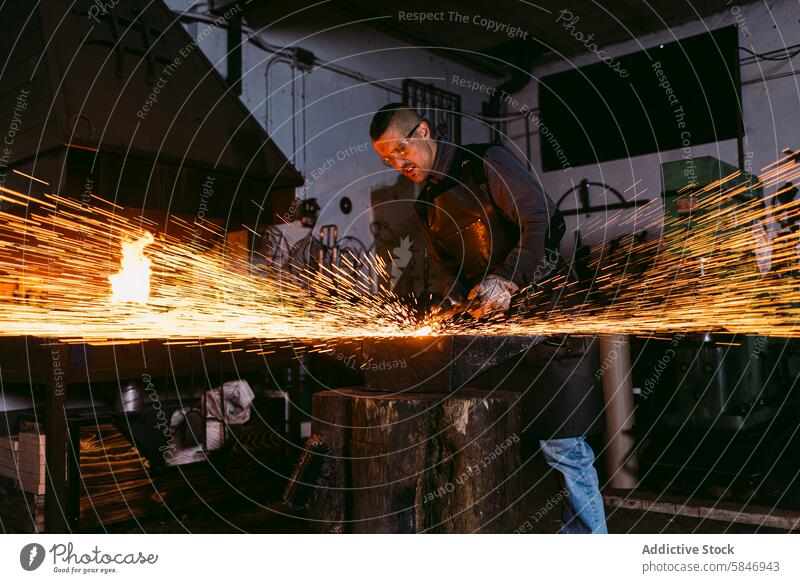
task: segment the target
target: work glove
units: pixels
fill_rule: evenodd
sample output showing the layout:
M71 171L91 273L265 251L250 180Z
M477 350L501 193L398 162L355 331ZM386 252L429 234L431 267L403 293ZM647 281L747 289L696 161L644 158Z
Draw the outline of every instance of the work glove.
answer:
M468 294L467 298L477 304L476 307L470 310L470 314L475 318L480 318L498 312L506 312L510 307L512 295L520 289L512 282L497 276L491 275L485 278L482 282L474 287Z

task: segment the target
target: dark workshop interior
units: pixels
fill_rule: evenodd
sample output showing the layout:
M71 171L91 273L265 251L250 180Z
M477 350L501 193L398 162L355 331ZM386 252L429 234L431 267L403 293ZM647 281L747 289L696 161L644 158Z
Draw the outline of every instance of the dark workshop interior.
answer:
M787 533L800 529L800 224L796 184L800 177L800 13L794 0L527 2L339 0L313 3L282 0L72 0L0 4L0 406L0 530L5 533L272 533L728 534Z

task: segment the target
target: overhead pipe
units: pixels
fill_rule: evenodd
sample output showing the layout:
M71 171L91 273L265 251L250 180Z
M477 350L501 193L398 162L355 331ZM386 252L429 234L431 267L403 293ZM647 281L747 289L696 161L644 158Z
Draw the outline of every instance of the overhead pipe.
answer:
M272 122L270 104L270 86L269 79L270 71L273 65L279 63L284 63L290 66L292 80L291 87L292 109L292 149L291 160L293 165L295 165L296 149L296 131L294 117L296 110L295 83L295 60L281 53L276 53L267 60L265 71L265 88L266 130L269 135L271 132Z

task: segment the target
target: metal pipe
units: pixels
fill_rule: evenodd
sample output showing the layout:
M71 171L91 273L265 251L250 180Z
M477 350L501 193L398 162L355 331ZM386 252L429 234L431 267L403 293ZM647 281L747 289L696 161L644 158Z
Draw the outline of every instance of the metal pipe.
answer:
M284 63L289 64L291 68L293 65L293 60L285 55L276 52L273 56L267 59L265 71L265 88L266 92L265 97L266 105L266 130L269 135L271 128L270 101L269 97L270 93L269 75L272 65L278 63Z
M308 153L307 142L306 119L307 98L306 91L306 79L307 71L301 71L301 111L302 121L302 138L303 164L302 175L308 177ZM308 197L307 186L307 181L304 181L303 187L304 199Z
M744 111L741 71L741 65L739 57L739 52L737 46L734 65L734 81L737 98L736 118L737 130L737 149L739 170L745 174L745 161L744 142L746 138L745 134Z
M292 136L291 159L292 164L296 166L297 137L296 122L296 64L293 58L290 58L280 53L276 53L267 60L265 71L265 86L266 130L269 135L271 131L271 112L270 105L272 100L269 98L270 90L269 76L272 65L279 63L285 63L289 65L291 78L291 94L292 106L291 116Z
M620 334L600 335L600 352L603 388L606 411L606 437L605 460L609 486L616 489L632 489L636 487L638 465L636 457L632 452L635 444L631 432L634 422L634 409L629 336Z
M314 68L322 68L353 79L363 83L367 83L384 90L402 96L402 89L366 76L356 71L314 58ZM244 25L241 30L248 35L247 40L264 51L279 55L291 60L293 56L292 49L271 45L260 38L260 32ZM215 23L215 18L211 16L193 13L186 13L172 12L183 21L196 22ZM226 28L226 24L220 23L219 28Z
M291 97L292 109L291 113L292 125L292 164L296 166L297 152L297 122L296 115L297 111L296 92L296 63L293 61L291 65L291 76L292 80L291 85Z

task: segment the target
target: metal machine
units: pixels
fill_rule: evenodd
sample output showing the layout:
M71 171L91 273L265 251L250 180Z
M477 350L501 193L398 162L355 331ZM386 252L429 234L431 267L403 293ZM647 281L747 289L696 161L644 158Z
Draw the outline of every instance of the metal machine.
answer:
M778 375L772 374L767 366L768 338L745 335L692 334L684 337L676 347L665 372L674 389L660 422L669 427L710 428L735 431L755 426L773 417L777 412ZM664 237L679 244L710 214L725 207L762 197L761 189L747 186L758 182L755 177L710 156L664 163L661 168L665 217ZM716 196L720 189L703 189L724 180L723 189L741 188L740 192L731 197L704 204L702 198ZM743 261L742 269L756 268ZM719 213L719 221L724 220L724 213ZM751 228L748 223L737 228ZM711 229L706 221L704 228Z
M786 441L787 419L794 418L788 398L791 394L784 340L760 336L710 332L674 334L671 338L636 340L634 384L639 389L636 410L639 459L642 467L645 487L736 497L769 496L772 471L782 448L775 446ZM665 217L661 250L679 254L683 267L677 276L699 281L742 276L745 270L757 270L754 255L743 248L741 261L713 270L713 250L728 243L730 234L752 228L752 221L730 221L737 213L720 212L738 204L746 205L762 196L756 178L710 156L665 163L661 168ZM699 234L707 244L693 245ZM711 262L704 261L707 248ZM719 196L722 189L732 196Z

